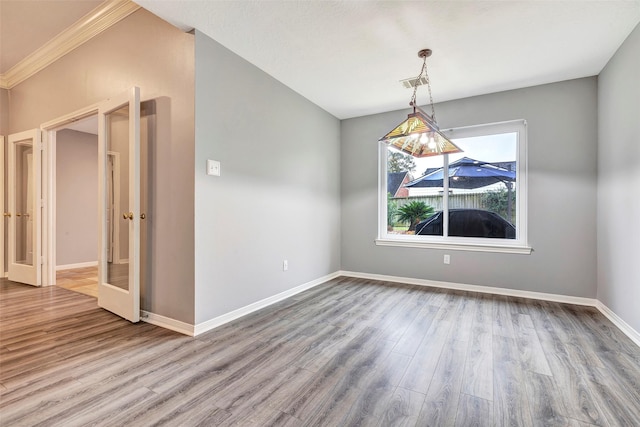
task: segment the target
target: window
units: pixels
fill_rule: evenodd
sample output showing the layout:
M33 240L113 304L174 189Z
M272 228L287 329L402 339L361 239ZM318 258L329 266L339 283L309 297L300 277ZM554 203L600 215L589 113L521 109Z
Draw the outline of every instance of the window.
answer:
M424 247L518 253L531 253L527 240L526 204L527 196L526 137L526 121L521 120L453 129L443 132L464 152L425 158L414 158L380 143L379 218L379 233L376 243L382 245Z

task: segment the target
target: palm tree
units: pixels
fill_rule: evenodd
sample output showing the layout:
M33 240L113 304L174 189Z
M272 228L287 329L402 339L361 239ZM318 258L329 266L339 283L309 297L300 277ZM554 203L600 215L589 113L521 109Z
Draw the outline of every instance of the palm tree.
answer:
M435 212L434 208L421 201L412 201L398 209L397 220L405 222L409 222L410 225L408 231L415 231L417 224L422 220L430 216Z

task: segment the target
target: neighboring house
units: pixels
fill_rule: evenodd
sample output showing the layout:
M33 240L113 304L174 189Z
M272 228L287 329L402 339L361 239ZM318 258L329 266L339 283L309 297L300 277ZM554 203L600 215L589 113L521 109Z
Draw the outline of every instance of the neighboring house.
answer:
M405 198L409 196L409 191L407 187L406 189L403 185L411 181L411 177L409 172L405 171L403 172L389 172L387 178L387 191L391 196L393 198Z

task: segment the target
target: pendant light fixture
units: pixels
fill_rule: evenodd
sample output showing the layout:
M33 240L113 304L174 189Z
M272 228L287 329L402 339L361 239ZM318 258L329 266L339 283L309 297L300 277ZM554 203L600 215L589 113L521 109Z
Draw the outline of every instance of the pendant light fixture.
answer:
M424 60L420 73L416 79L413 94L409 105L413 107L413 113L409 114L408 118L379 140L382 142L414 157L424 157L440 155L450 153L462 152L463 151L441 133L436 121L430 82L427 71L426 58L432 55L431 49L423 49L418 52L418 56ZM431 110L431 116L418 107L416 101L417 88L424 74L429 93Z

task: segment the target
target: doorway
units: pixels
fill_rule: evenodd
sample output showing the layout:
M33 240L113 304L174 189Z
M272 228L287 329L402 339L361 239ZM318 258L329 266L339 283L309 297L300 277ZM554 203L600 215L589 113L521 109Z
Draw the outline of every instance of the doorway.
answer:
M140 289L149 277L146 273L148 256L148 224L152 217L147 210L148 180L148 159L155 134L155 101L148 101L141 105L139 88L133 87L130 91L44 124L45 136L44 188L45 224L42 235L45 242L45 285L56 285L58 272L90 267L97 262L97 271L74 272L64 278L77 282L90 280L97 283L98 305L133 322L140 321ZM61 164L70 159L62 157L64 136L95 133L95 124L90 132L78 128L92 121L97 115L97 156L90 174L97 174L97 185L92 185L96 206L82 214L84 208L92 203L77 200L57 207L62 182L57 182L66 172L72 177L66 181L76 186L81 178ZM79 215L98 223L95 232L72 230L80 221L73 221ZM70 245L71 252L81 253L85 259L66 258L62 248L64 244ZM90 234L97 237L97 243L83 249L79 248ZM68 161L76 170L81 164L77 159ZM77 155L78 147L69 155L72 159ZM82 273L91 274L91 278L84 277ZM90 254L96 258L87 259ZM62 226L68 220L67 227Z
M98 215L98 115L92 115L65 125L54 131L55 148L54 171L55 187L55 230L52 234L55 238L55 257L56 285L74 291L97 298L98 294L98 236L99 232Z

